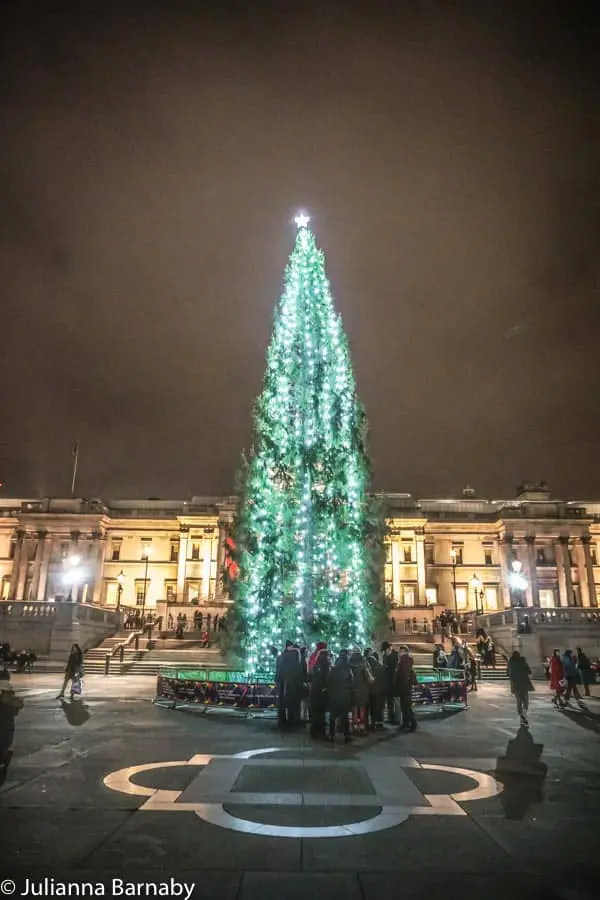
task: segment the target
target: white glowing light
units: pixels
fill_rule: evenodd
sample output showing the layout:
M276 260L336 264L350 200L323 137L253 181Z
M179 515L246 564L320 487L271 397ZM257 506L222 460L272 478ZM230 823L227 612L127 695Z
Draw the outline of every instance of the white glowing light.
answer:
M310 217L303 213L299 213L295 218L295 222L298 228L307 227L310 220Z

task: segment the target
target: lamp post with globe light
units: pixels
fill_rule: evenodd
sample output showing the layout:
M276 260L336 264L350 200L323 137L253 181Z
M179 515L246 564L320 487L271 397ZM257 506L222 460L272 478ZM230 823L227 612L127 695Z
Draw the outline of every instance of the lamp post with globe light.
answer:
M475 603L475 614L476 618L480 614L479 601L481 601L481 613L483 613L483 604L484 594L482 582L476 574L474 574L470 582L472 588L473 588Z
M145 545L142 551L142 555L145 560L145 569L143 593L142 610L141 614L142 622L142 626L143 628L145 617L145 608L147 592L148 567L150 554L151 556L152 549L149 545Z
M121 606L121 600L125 578L124 572L122 570L117 577L118 586L117 605L117 611L119 611Z

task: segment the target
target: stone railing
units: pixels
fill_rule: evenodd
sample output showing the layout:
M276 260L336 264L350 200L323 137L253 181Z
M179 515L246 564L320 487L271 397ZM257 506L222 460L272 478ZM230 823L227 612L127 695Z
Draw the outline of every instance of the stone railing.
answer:
M513 626L519 631L533 631L540 627L559 627L564 628L569 626L588 627L600 627L600 610L593 608L569 607L548 608L526 607L515 607L501 612L479 616L477 620L477 625L486 629L493 629L494 627Z

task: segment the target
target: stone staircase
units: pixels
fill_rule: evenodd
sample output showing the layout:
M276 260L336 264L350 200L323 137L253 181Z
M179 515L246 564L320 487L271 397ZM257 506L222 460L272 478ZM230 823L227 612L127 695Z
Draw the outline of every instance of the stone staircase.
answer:
M132 631L123 631L105 639L100 645L85 652L84 661L84 670L86 674L105 674L105 662L107 653L111 653L119 644L132 639ZM141 648L146 641L140 636L140 650L136 651L133 641L125 649L124 655L123 668L134 660L136 656L143 656L144 652ZM110 664L111 674L120 674L121 667L118 653L111 658Z
M181 640L170 638L156 641L153 649L147 650L148 638L140 634L139 649L136 650L131 631L125 631L106 639L97 647L88 650L85 656L84 669L86 674L105 674L106 656L112 653L119 644L129 640L130 642L124 649L122 662L118 652L110 657L108 674L112 676L129 674L156 677L160 668L164 667L219 670L229 668L219 649L200 647L200 641L188 638Z
M192 669L222 670L230 668L219 649L210 648L180 649L165 649L161 648L146 651L142 656L125 663L122 667L124 674L156 676L160 668L166 667Z

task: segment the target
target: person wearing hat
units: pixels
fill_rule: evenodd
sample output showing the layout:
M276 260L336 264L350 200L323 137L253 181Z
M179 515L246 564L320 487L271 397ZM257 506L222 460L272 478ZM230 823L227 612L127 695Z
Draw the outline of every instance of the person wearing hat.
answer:
M412 694L413 686L417 684L416 674L415 676L413 659L410 653L408 646L402 645L399 649L399 658L396 673L396 678L395 693L399 698L402 720L401 726L402 730L407 730L414 731L416 728L416 721L412 705Z
M381 651L383 655L382 662L385 672L385 699L387 708L389 724L396 724L394 694L396 671L398 663L398 653L387 640L381 644Z

